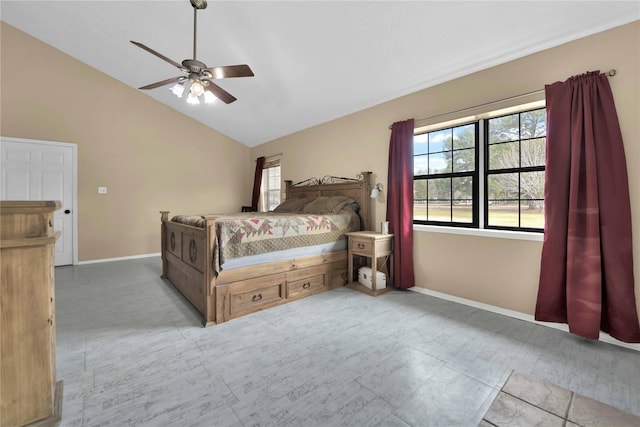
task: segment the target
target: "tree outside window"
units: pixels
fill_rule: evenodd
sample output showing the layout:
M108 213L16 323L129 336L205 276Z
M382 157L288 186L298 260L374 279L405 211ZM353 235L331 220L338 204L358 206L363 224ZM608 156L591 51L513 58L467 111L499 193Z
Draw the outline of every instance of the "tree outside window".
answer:
M486 223L488 228L544 229L544 174L546 150L546 112L544 108L490 119L486 121L487 147L487 186Z

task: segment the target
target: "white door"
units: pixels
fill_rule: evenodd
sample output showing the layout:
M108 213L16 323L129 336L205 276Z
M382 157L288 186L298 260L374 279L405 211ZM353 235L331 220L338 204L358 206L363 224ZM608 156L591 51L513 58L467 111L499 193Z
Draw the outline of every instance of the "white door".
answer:
M1 172L0 179L0 200L59 200L63 206L54 213L54 229L61 232L61 236L56 243L55 266L74 264L74 228L75 204L74 185L75 157L76 145L74 144L19 139L15 138L0 137L0 154Z

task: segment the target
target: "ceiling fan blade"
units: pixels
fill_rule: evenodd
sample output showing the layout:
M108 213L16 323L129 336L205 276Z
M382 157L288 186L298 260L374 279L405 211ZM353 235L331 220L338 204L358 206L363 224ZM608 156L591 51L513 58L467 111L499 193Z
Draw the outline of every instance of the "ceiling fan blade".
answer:
M133 41L129 41L133 44L160 58L169 63L182 70L186 68L182 66L182 65L174 61L154 50L141 43Z
M229 104L237 100L237 99L219 86L214 83L210 80L206 79L202 79L209 83L204 88L226 104Z
M212 74L212 79L217 79L239 77L250 77L254 76L254 74L249 66L245 64L240 65L214 67L208 68L202 71L207 71Z
M161 81L144 86L139 88L140 90L151 89L152 89L170 84L175 83L181 82L184 78L183 76L178 76L180 77L175 77L171 78Z

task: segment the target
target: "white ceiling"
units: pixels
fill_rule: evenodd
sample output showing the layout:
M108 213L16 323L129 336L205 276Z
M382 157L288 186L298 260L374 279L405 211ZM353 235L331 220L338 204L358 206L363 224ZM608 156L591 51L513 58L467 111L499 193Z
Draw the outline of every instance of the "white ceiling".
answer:
M219 65L249 64L256 77L218 80L218 84L238 98L233 104L190 105L170 93L166 87L145 91L147 95L250 147L482 69L636 20L640 19L640 1L628 1L229 1L209 0L207 9L198 11L197 58L211 67ZM1 0L0 19L134 88L181 74L177 69L128 42L138 41L178 62L193 55L193 11L189 0L154 1L13 1Z

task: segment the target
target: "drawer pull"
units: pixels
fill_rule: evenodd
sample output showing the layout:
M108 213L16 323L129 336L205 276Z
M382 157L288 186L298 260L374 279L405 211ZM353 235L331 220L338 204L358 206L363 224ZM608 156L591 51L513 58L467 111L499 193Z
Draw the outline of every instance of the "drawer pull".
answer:
M253 295L252 300L253 302L260 301L262 298L262 294L260 293L261 294L257 294Z
M303 284L303 289L307 289L311 287L311 283L309 282L307 282Z
M361 243L358 243L357 247L359 248L357 249L363 249L365 248L365 244Z

